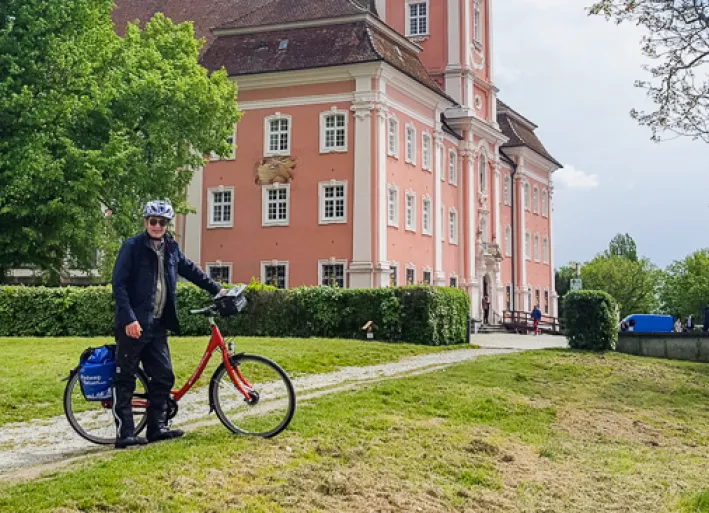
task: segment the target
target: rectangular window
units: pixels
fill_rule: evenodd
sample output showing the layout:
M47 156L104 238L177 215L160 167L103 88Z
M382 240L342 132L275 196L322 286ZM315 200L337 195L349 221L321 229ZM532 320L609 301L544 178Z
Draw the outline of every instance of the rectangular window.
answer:
M398 286L398 266L394 264L390 264L390 269L391 267L390 274L389 285L390 287L394 287Z
M531 234L528 232L526 232L525 237L525 255L526 259L531 260Z
M458 227L457 216L457 212L452 209L449 212L449 242L452 244L457 244Z
M549 216L549 197L548 192L549 191L545 190L542 193L542 214L545 218Z
M390 186L388 190L388 222L389 226L398 226L398 191L394 186Z
M474 41L479 44L482 42L482 29L481 25L482 21L481 6L481 0L474 0L474 11L473 15L474 33Z
M505 176L504 181L504 205L508 206L511 205L511 180L510 176Z
M232 226L233 194L233 190L227 189L219 190L210 190L209 211L210 209L209 224L210 227L226 226Z
M415 268L407 267L406 270L406 283L407 285L411 285L415 284Z
M408 4L409 10L409 36L427 35L427 2L420 2L412 3L414 2Z
M507 256L511 256L512 254L512 233L511 226L507 225L505 229L505 255Z
M549 246L547 237L545 236L543 240L543 263L548 264L549 264Z
M324 129L324 150L346 150L346 118L344 114L328 114L325 116Z
M422 232L427 235L431 235L432 232L431 227L431 202L430 198L424 198L422 202Z
M511 311L512 306L511 303L511 285L507 285L506 288L506 307L507 311Z
M538 287L535 291L535 306L538 305L542 306L541 305L541 292L539 288Z
M398 121L394 118L390 116L388 123L388 154L391 156L398 157Z
M416 231L415 212L415 195L410 192L406 192L406 208L405 229L407 230Z
M430 285L431 283L431 271L429 270L424 270L422 274L422 283Z
M407 125L405 130L406 136L406 149L405 162L415 164L415 142L416 134L415 129L411 126Z
M340 288L344 288L345 282L344 278L345 274L344 268L344 264L321 264L321 285L326 286L331 286Z
M424 134L422 138L422 166L424 170L431 170L431 138L428 134Z
M266 135L267 145L265 154L268 156L277 155L288 155L290 152L290 136L291 132L290 117L286 116L274 116L266 118Z
M263 205L262 222L263 226L283 226L288 225L289 219L289 185L276 185L274 186L264 186L262 190L263 191L262 198Z
M232 281L230 281L231 266L223 265L215 265L207 264L207 273L211 279L219 283L228 284Z
M282 289L287 288L287 265L284 263L280 263L275 265L271 264L263 264L263 284L270 285Z
M459 287L458 286L458 280L457 276L450 276L449 286L455 288Z
M544 295L544 314L547 315L549 314L549 290L545 288Z
M533 189L533 212L536 214L540 213L539 212L539 191L538 187L535 186Z
M320 203L320 224L337 223L342 223L346 222L346 182L322 182L320 185L320 193L319 197Z
M457 157L455 152L451 151L449 154L449 183L453 185L457 185Z

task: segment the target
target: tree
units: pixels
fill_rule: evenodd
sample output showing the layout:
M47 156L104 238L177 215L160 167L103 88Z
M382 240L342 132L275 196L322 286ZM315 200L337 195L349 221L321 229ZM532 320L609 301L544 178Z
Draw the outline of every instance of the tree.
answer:
M660 295L663 310L668 314L686 319L689 314L694 315L696 319L703 320L704 307L709 305L709 249L704 249L695 252L681 260L673 262L666 270Z
M31 265L57 275L68 259L83 270L91 267L96 248L102 246L109 232L125 238L140 226L140 205L150 198L170 198L178 212L188 212L185 193L195 168L203 165L203 155L212 151L224 156L228 152L227 140L240 116L236 102L236 87L222 70L210 74L197 63L202 42L195 40L191 23L176 25L159 13L143 29L130 25L123 39L116 35L110 18L113 0L73 0L67 3L50 0L6 0L0 4L0 271L21 265ZM108 230L102 212L109 207L113 213Z
M709 142L709 74L706 69L709 62L709 5L702 0L598 0L588 9L591 15L602 15L619 23L626 21L633 22L647 29L648 34L643 37L641 46L643 55L659 62L653 67L644 66L654 80L638 80L636 86L645 89L658 109L649 113L632 110L630 115L644 126L651 127L653 140L660 141L660 132L667 131L683 136L687 136Z
M564 302L563 300L566 294L570 291L571 285L571 280L576 277L576 270L569 265L562 266L555 271L555 288L559 299L558 306L559 310L558 314L559 318L564 318Z
M657 307L657 291L661 272L646 258L634 261L624 257L600 255L584 265L581 269L581 276L585 290L602 290L613 296L619 305L621 317L634 313L647 313L654 312Z
M605 252L606 256L617 256L626 258L632 261L638 261L636 243L630 235L626 233L627 234L618 234L610 241L608 250Z

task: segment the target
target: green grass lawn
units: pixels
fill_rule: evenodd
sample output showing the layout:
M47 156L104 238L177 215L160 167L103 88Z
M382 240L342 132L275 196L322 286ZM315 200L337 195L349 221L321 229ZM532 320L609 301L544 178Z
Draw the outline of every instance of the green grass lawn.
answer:
M62 414L62 395L66 382L61 381L77 364L81 352L89 346L94 347L113 342L111 338L0 338L0 354L4 363L0 368L0 426L9 422L46 418ZM305 374L330 372L346 366L363 366L398 360L403 357L474 346L429 347L417 345L323 339L279 339L239 338L235 342L236 350L264 355L276 361L293 377ZM170 344L177 385L184 384L198 364L207 345L208 338L186 338L170 337ZM209 365L196 386L206 385L213 371L220 362L220 355L215 353Z
M273 441L232 436L220 425L201 428L182 439L123 452L111 452L35 482L0 486L0 511L75 512L81 511L148 512L344 512L377 511L400 512L709 512L706 475L709 443L709 367L702 364L646 359L615 354L595 355L553 350L484 358L425 375L381 382L356 391L336 394L300 404L292 425Z

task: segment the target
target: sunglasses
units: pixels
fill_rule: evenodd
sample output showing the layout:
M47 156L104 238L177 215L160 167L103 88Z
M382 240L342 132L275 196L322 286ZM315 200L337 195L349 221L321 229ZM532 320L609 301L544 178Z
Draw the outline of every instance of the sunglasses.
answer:
M151 226L155 226L159 224L162 227L168 226L167 225L169 221L167 219L163 219L151 218L150 220L149 218L149 223Z

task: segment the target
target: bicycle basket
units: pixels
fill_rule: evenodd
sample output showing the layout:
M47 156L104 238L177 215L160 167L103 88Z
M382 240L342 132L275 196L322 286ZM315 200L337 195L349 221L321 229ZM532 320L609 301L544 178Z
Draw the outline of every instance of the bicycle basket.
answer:
M219 315L223 317L227 317L235 314L243 310L246 305L247 301L243 294L236 295L228 294L227 295L217 298L214 302Z
M79 370L79 377L80 387L84 398L88 401L102 401L112 398L112 388L113 380L116 368L115 359L115 345L106 345L95 348L89 348L84 351L80 357Z

